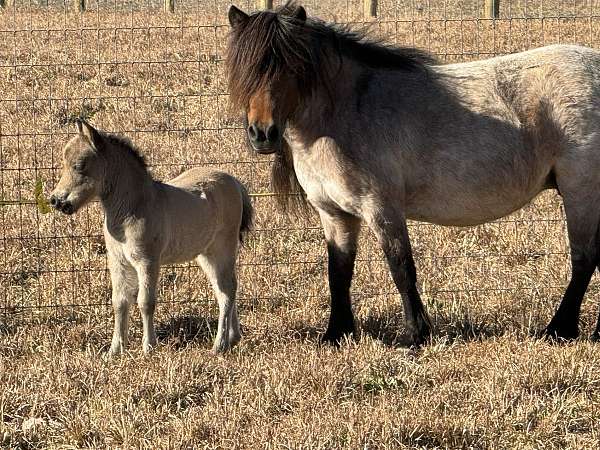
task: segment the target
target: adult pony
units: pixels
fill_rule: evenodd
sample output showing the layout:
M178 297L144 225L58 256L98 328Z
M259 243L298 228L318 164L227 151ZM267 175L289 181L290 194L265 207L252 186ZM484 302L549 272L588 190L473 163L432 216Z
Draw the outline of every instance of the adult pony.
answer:
M371 40L364 34L308 17L302 7L289 2L278 10L247 14L232 5L229 11L231 30L226 59L232 103L246 112L248 138L253 148L260 154L276 153L273 171L275 188L284 193L301 188L320 216L327 241L331 314L324 340L334 343L355 330L349 293L360 225L364 220L374 233L385 254L394 281L402 297L406 324L414 345L424 343L432 328L416 286L416 275L406 223L407 218L444 225L463 226L481 224L507 215L529 203L544 188L558 189L563 198L571 251L572 277L560 305L545 331L548 336L568 339L577 337L580 306L593 272L600 261L600 52L585 47L557 45L471 63L437 65L429 55L417 49L392 46ZM592 337L600 338L600 322Z

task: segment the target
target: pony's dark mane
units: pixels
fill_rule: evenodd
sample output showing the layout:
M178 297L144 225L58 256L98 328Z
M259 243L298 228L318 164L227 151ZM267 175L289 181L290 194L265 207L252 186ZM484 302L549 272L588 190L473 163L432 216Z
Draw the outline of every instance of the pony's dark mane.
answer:
M347 26L324 22L318 19L309 18L304 22L293 17L297 7L295 2L289 2L276 10L255 12L244 23L238 25L231 30L226 59L230 94L233 105L242 108L246 107L250 96L284 73L295 75L303 95L309 94L318 82L327 83L334 74L330 69L337 63L335 56L344 56L371 68L409 71L426 70L429 64L435 63L435 58L425 51L415 48L389 45L380 39L372 38L366 28L354 30Z
M145 158L142 153L138 150L128 138L122 136L101 131L98 131L103 141L111 145L119 148L126 151L139 166L144 169L147 169L147 163Z
M251 96L265 88L272 81L283 75L295 77L301 97L309 96L318 85L324 86L329 95L343 56L370 68L409 71L428 71L428 65L436 61L429 53L418 49L389 45L378 39L371 38L367 29L353 30L346 26L327 23L317 19L309 18L305 21L297 18L295 14L298 10L296 3L292 1L273 11L262 11L251 14L245 21L234 26L231 31L226 57L230 98L232 105L239 109L247 108ZM284 142L276 157L272 169L272 184L281 205L285 209L305 203L301 187L296 178L288 145Z

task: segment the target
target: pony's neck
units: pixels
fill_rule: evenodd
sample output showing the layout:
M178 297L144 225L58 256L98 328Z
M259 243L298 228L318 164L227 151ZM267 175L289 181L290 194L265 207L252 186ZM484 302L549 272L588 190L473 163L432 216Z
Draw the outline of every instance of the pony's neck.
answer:
M139 164L135 157L123 149L111 148L108 152L106 174L100 198L108 220L112 222L120 222L134 215L136 210L142 202L151 200L154 187L154 181L146 168Z
M323 136L330 135L331 129L343 129L348 127L339 127L337 123L345 120L348 114L353 114L356 105L350 103L356 98L357 90L365 89L363 79L372 69L364 67L357 62L345 56L335 56L324 56L323 59L333 61L332 66L322 74L328 77L315 87L314 91L303 100L297 112L289 122L290 127L294 130L296 136L302 136L307 143Z

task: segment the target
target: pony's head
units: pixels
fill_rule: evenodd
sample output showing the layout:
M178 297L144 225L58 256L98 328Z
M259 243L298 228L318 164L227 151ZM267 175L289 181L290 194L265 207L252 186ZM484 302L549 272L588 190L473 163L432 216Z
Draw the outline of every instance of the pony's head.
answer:
M60 180L50 196L50 203L55 209L68 215L73 214L90 201L100 195L105 171L105 160L101 157L100 152L103 137L93 127L79 118L76 122L77 134L65 146L63 152L63 165Z
M280 149L286 124L291 115L297 110L301 93L306 93L312 82L315 55L308 34L303 32L307 18L305 9L290 2L275 11L262 11L249 15L234 6L229 7L229 21L232 26L226 60L230 95L233 104L246 112L247 134L252 147L259 153L266 154L272 153Z

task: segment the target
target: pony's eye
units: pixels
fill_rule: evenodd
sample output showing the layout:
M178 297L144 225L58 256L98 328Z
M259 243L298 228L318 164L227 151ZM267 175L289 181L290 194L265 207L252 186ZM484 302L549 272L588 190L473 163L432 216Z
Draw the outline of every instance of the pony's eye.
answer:
M85 167L85 163L82 161L78 161L80 162L75 163L73 167L75 171L79 172L83 172L83 171Z

